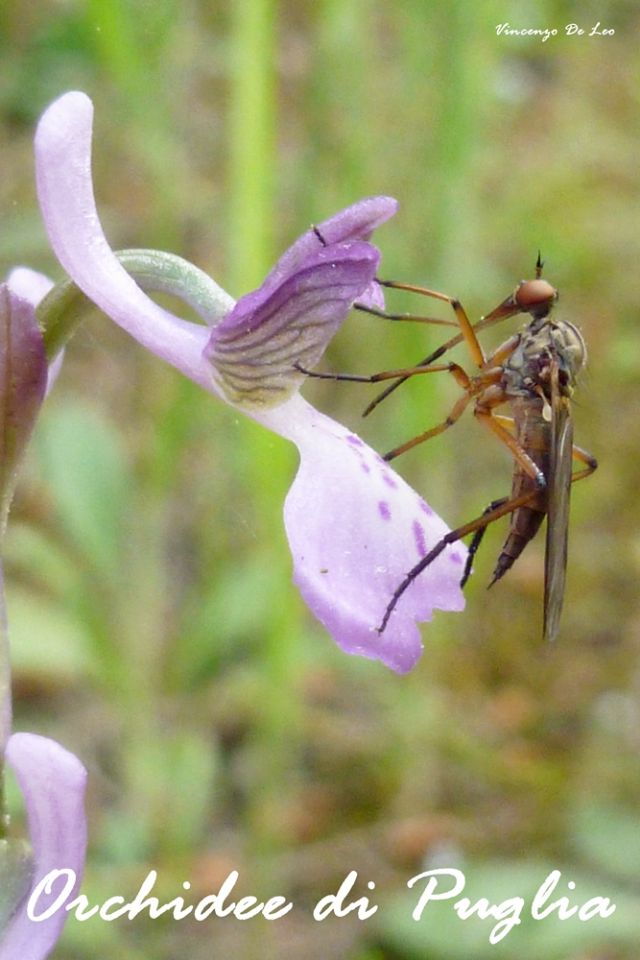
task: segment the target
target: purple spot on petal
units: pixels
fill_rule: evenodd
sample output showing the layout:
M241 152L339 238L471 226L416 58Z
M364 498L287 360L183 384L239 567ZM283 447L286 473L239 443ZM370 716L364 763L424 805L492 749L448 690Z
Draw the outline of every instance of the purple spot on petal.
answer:
M363 460L362 459L360 465L362 470L366 473L370 473L371 467Z
M413 523L413 531L417 549L419 555L422 557L426 556L427 551L423 526L416 519Z
M383 470L382 475L383 481L392 489L397 489L398 484L393 475L387 470Z
M429 516L432 516L434 513L433 509L423 500L420 500L420 508L423 512Z
M463 559L461 555L458 551L450 551L449 555L451 562L459 565L463 563Z
M379 513L384 520L391 520L391 513L389 505L386 501L379 501L378 504Z
M346 438L347 442L355 446L364 446L363 442L360 438L355 435L348 435Z

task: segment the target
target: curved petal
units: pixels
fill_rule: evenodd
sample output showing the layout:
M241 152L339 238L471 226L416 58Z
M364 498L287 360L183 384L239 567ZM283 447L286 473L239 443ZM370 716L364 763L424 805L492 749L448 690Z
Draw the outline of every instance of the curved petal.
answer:
M87 835L84 802L86 771L78 759L52 740L29 733L16 733L9 739L5 758L15 774L26 805L29 838L33 849L34 869L32 890L53 870L66 869L74 871L76 880L71 898L79 887L84 867ZM64 910L58 910L49 918L36 923L27 916L27 905L31 890L17 913L13 916L0 942L0 960L44 960L60 936L67 915ZM46 898L43 893L38 902L39 909L46 909ZM54 887L53 901L57 892Z
M396 213L398 204L392 197L378 196L363 199L341 211L307 231L293 243L280 258L263 283L268 289L279 284L293 274L307 258L315 253L323 246L329 246L355 240L367 240L375 229Z
M396 200L387 196L377 196L363 199L341 211L307 231L282 255L263 283L261 290L266 294L297 271L307 258L317 252L322 246L326 248L336 244L368 239L376 229L397 212L398 204ZM382 288L373 280L358 296L358 303L384 309L384 297Z
M398 672L410 671L423 651L417 622L431 620L434 609L460 611L465 603L459 584L467 552L462 543L448 547L402 596L383 633L376 631L394 592L410 568L449 531L447 526L398 474L353 433L316 411L299 396L257 419L297 444L302 462L285 502L285 524L294 561L294 578L307 604L344 651L379 660Z
M371 245L358 241L319 248L291 275L275 286L267 284L241 298L230 312L213 329L205 354L212 366L215 379L228 400L243 406L272 406L282 402L300 387L306 376L295 369L296 363L308 368L315 366L352 307L353 302L367 287L375 275L379 255Z
M325 241L333 243L339 240L368 239L376 229L397 213L398 203L394 198L386 196L376 196L363 199L321 223L316 228ZM382 287L374 280L358 298L358 304L384 310L385 300Z
M173 365L204 388L211 389L211 370L201 354L211 332L206 327L180 319L153 302L140 288L121 265L110 248L100 225L96 210L91 177L91 143L93 108L90 100L84 93L72 92L62 96L49 107L40 120L35 139L36 175L39 200L51 244L63 267L82 291L108 315L147 348Z

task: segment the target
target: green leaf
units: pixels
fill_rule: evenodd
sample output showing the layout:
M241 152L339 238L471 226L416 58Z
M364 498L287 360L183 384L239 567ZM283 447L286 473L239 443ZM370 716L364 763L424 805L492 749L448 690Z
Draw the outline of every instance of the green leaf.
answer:
M107 421L91 408L71 400L55 406L49 406L39 425L36 438L36 448L43 477L48 484L60 519L69 535L89 562L102 574L113 575L117 567L123 531L123 523L130 480L128 468L117 433Z
M10 625L13 669L17 674L28 674L33 677L40 677L48 685L65 684L74 678L86 676L91 662L92 640L80 622L72 616L56 601L26 589L7 583L7 607Z

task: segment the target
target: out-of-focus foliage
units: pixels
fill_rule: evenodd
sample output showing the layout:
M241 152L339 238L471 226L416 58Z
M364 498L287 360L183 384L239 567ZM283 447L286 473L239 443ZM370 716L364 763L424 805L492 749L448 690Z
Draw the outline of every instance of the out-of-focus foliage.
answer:
M340 654L302 606L291 580L280 507L296 462L291 449L184 383L98 315L77 334L36 436L12 516L6 564L14 651L17 727L54 735L90 767L91 854L84 891L92 898L134 894L149 869L159 870L158 896L205 896L237 868L239 893L292 897L295 910L280 920L70 922L55 955L59 960L233 956L316 960L452 960L486 956L626 960L637 957L638 839L640 829L639 512L636 442L639 399L638 8L633 3L510 5L356 0L197 2L193 0L73 0L45 4L7 0L0 6L0 121L2 149L0 267L24 263L57 276L35 202L31 148L35 119L65 89L83 88L95 102L95 183L112 245L167 248L199 264L237 296L257 283L284 247L311 223L366 194L397 195L401 213L378 233L385 275L457 294L475 319L495 306L533 267L540 248L564 315L582 327L591 358L575 404L576 441L599 456L600 470L574 489L567 601L560 640L553 650L541 646L542 540L534 542L501 584L484 592L505 527L488 532L460 616L439 617L425 632L425 658L408 678ZM616 915L586 923L530 922L489 948L489 922L459 921L444 902L436 919L413 923L405 881L436 862L464 865L479 897L527 896L556 867L581 890L619 902ZM452 525L470 518L509 488L510 460L467 416L451 431L398 461L398 467ZM443 418L457 397L456 385L431 376L406 386L364 422L359 413L373 394L359 385L308 383L307 396L383 451ZM437 328L392 324L355 313L326 355L326 368L363 373L412 363L441 341ZM356 869L358 891L381 905L375 918L312 920L312 907ZM559 29L550 40L496 35L497 23ZM397 296L392 308L448 312ZM616 36L588 37L596 21ZM489 348L507 333L496 329L482 338ZM584 27L584 36L563 35L571 21ZM462 347L454 357L471 368Z

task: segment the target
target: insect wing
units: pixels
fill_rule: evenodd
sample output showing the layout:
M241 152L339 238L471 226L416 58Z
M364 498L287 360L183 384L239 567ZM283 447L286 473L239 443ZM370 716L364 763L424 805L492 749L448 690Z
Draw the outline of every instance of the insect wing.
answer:
M548 481L548 506L545 563L544 624L543 631L545 640L552 641L557 637L564 596L567 560L570 493L572 469L573 428L569 400L560 394L558 376L558 366L555 362L552 367L551 384L552 400L551 407L552 423L550 461Z

